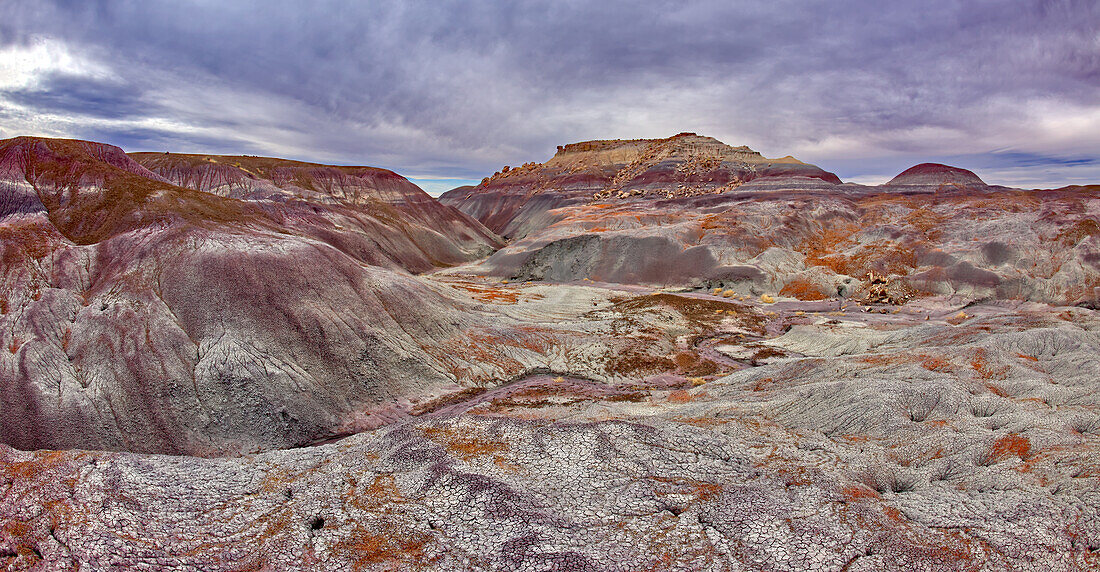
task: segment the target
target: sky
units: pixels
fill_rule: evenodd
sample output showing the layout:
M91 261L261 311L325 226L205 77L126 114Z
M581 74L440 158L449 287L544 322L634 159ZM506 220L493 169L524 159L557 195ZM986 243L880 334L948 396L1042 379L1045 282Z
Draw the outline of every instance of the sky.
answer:
M1095 0L750 1L432 1L370 2L96 1L0 0L0 138L27 135L80 138L115 144L127 150L266 155L317 162L380 166L407 176L433 194L481 179L507 165L546 161L560 144L593 139L667 137L686 130L752 148L769 157L793 155L855 182L879 184L913 164L932 161L970 168L989 183L1034 188L1100 182L1100 3Z

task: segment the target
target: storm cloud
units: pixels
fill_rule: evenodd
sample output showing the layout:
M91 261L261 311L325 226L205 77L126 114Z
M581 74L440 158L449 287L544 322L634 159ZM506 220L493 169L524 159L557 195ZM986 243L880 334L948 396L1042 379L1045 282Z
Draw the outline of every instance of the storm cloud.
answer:
M0 2L0 137L28 134L93 138L129 149L266 154L298 159L383 166L415 178L432 191L487 175L505 165L549 158L556 145L593 138L662 137L691 130L776 156L791 154L858 181L885 180L914 163L932 159L971 168L991 183L1041 187L1100 181L1100 9L1094 1L928 1L899 4L852 0L749 2L313 2Z

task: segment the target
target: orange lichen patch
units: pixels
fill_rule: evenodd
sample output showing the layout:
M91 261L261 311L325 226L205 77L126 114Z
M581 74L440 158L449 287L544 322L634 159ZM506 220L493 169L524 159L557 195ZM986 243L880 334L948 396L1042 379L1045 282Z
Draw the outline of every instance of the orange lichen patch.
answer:
M352 559L352 569L357 571L378 569L378 565L388 565L387 569L405 569L411 567L422 567L431 563L424 553L424 547L433 540L431 535L424 532L400 528L388 522L384 522L370 528L359 522L350 536L335 544L333 548L337 553L349 555Z
M1092 274L1086 274L1082 280L1066 286L1063 290L1062 296L1070 300L1078 300L1082 299L1095 300L1097 291L1096 288L1100 287L1100 275Z
M953 371L954 367L951 362L941 357L924 355L922 356L918 356L922 367L931 371L946 373Z
M803 301L812 301L823 300L827 298L818 285L803 279L796 279L789 282L780 290L780 294L784 296L793 297Z
M882 495L868 487L861 485L847 485L842 491L845 501L852 502L867 499L880 499Z
M889 241L881 241L876 243L861 245L853 252L832 254L824 252L807 255L807 264L827 267L837 273L852 276L864 276L870 272L883 275L898 274L904 275L917 266L916 256L912 245L902 245Z
M1026 458L1031 450L1031 443L1027 438L1017 434L1013 433L1004 436L994 442L992 446L979 457L976 462L980 465L990 465L1014 457L1022 459Z
M980 378L984 380L1005 380L1010 367L1006 365L1004 366L997 366L990 364L986 350L983 348L978 348L971 360L970 365Z
M667 400L671 403L687 403L692 401L693 397L690 393L685 390L675 390L669 393Z
M502 455L494 455L493 460L494 464L500 469L510 473L518 473L522 468L521 466L508 462Z
M79 529L88 525L88 513L74 506L70 496L72 489L77 486L78 477L70 468L69 462L77 462L89 454L58 451L40 451L28 460L11 462L7 460L0 461L0 482L7 482L25 490L31 489L39 491L42 496L41 502L42 514L31 521L24 521L14 518L0 519L0 538L14 539L16 551L22 556L24 547L33 553L33 547L43 540L39 536L43 530L34 523L46 519L52 528L70 528Z
M380 474L375 476L372 482L364 488L354 484L345 496L350 505L365 511L376 512L385 512L396 504L407 502L397 486L395 478L390 474Z
M827 267L834 272L842 274L851 269L853 265L849 257L843 254L812 253L807 255L806 260L806 265Z
M667 357L650 355L639 349L632 348L621 353L605 364L605 372L623 375L630 375L639 372L663 372L675 370L677 364Z
M61 245L63 237L48 221L37 218L28 220L22 219L0 223L0 267L10 267L23 262L40 259L50 254Z
M891 506L884 506L883 509L884 512L887 517L896 522L902 523L906 523L908 519L904 515L900 510Z
M860 225L854 222L846 222L824 227L820 232L807 237L797 249L806 255L808 259L817 259L823 256L834 253L840 245L848 241L852 235L862 230Z
M710 230L723 228L728 226L720 220L716 215L706 215L700 223L701 230Z
M519 294L516 290L495 288L480 286L469 283L455 283L453 285L469 292L472 297L480 301L485 302L505 304L516 304L519 298Z
M946 452L944 448L940 447L933 447L923 450L915 450L895 447L885 452L888 458L902 466L908 467L915 465L922 465L932 460L942 458ZM924 425L935 427L943 427L948 425L948 421L943 420L925 421Z
M716 374L720 371L719 365L713 361L702 357L694 353L688 352L681 352L672 358L680 374L690 378L700 378Z
M1035 362L1039 361L1037 357L1021 353L1016 353L1017 357Z
M948 215L936 212L926 207L921 207L911 211L903 220L907 225L924 234L926 239L932 241L938 240L942 235L942 229L949 219Z
M508 356L508 352L501 350L505 347L518 347L541 353L549 352L556 344L557 334L537 327L525 327L512 330L482 329L470 329L441 344L422 344L422 349L446 366L458 381L475 383L481 381L489 381L495 379L496 375L481 368L474 368L465 364L491 364L497 366L504 376L519 375L524 369L524 365L516 359Z
M724 315L734 314L741 319L743 327L752 327L758 329L763 333L763 319L750 311L745 305L705 298L697 298L665 293L659 293L628 298L615 298L611 300L615 305L613 309L624 314L645 311L655 308L671 308L690 320L706 325L714 325L721 322ZM723 313L716 313L716 310L723 310Z
M945 373L955 371L952 363L943 357L922 354L892 353L894 354L871 354L858 357L858 361L871 365L878 366L895 366L905 364L916 364L931 371Z
M910 361L910 357L903 354L870 354L859 356L856 360L866 364L878 366L892 366Z
M0 464L0 474L10 480L31 480L39 478L68 461L76 459L80 457L61 451L42 451L35 454L31 460Z
M791 466L788 460L784 460L776 470L777 475L781 477L784 483L787 487L798 486L809 486L815 483L812 478L814 470L803 466Z
M391 501L399 501L404 499L397 486L395 478L390 474L378 474L369 486L364 489L364 493L376 499L385 499Z
M1027 456L1031 448L1030 441L1026 438L1017 434L1009 434L996 441L992 449L993 452L999 455L1013 455L1022 458Z
M767 377L756 380L751 387L751 391L765 391L771 389L772 386L776 384L775 380L771 377Z
M10 570L21 569L35 569L38 564L42 562L42 557L37 548L37 538L33 526L28 522L11 518L0 524L0 538L8 538L14 545L14 553L0 553L0 562L11 557L16 557L27 567L21 566L17 568L6 568ZM9 565L13 564L9 560Z
M12 354L16 354L23 343L20 339L16 337L12 337L9 343L8 347L8 351Z
M698 500L702 501L717 498L721 493L723 489L722 485L713 483L699 482L692 483L692 491L696 496Z
M451 428L429 427L423 430L425 437L446 446L451 453L464 460L468 461L476 457L496 453L507 449L507 444L500 441L487 439L479 436L467 434L460 434Z
M1100 226L1095 219L1082 219L1067 228L1062 230L1055 238L1056 241L1065 246L1072 247L1087 238L1100 235Z
M699 502L716 498L721 494L723 487L721 484L708 482L689 478L652 476L649 478L656 482L671 486L671 490L658 490L657 494L680 493L686 493L693 494Z

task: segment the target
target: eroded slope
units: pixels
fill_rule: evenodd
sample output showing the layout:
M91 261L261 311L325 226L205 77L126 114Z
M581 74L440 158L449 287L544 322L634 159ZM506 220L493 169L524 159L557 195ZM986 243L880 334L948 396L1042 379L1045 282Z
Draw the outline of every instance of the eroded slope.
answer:
M1100 196L1090 186L1044 191L988 186L970 171L936 164L917 165L881 187L832 183L824 176L765 176L766 170L721 187L723 177L684 180L654 177L632 190L617 188L609 178L587 178L589 194L581 194L568 170L569 156L583 154L594 164L616 167L646 146L630 142L594 142L567 147L546 164L524 167L492 178L479 187L451 190L447 200L515 239L469 272L508 279L565 282L587 279L631 284L733 289L741 294L783 296L808 300L851 297L903 301L928 295L955 295L971 298L1021 299L1063 304L1096 304L1100 276ZM703 157L720 143L698 149L687 145L684 156ZM726 165L729 156L744 156L748 151L726 147L727 157L714 165ZM778 163L771 168L789 168L792 164Z
M5 205L0 220L0 399L5 413L0 420L1 440L21 448L74 447L203 454L302 444L346 430L349 418L367 406L424 394L455 383L421 348L461 331L468 320L460 309L468 300L452 298L406 273L464 260L493 249L496 240L477 223L448 227L379 199L331 206L299 201L240 200L176 186L139 165L114 146L78 141L19 138L0 142L0 205Z
M789 302L766 307L767 331L787 333L761 342L775 351L736 372L680 386L635 388L631 394L598 394L579 380L549 378L483 397L462 410L442 411L317 447L220 460L83 452L2 452L0 554L15 569L39 564L210 569L492 569L911 570L1093 569L1099 564L1100 412L1095 390L1098 321L1092 310L1062 310L1035 304L972 306L964 315L940 305L893 313L817 312L810 304ZM744 355L745 341L730 333L716 349L734 356ZM650 304L645 294L632 298L625 311ZM688 298L722 305L724 297Z
M444 204L454 205L484 223L496 233L509 238L522 238L560 219L551 209L603 199L611 200L668 198L720 193L758 179L810 178L829 183L840 183L835 175L792 158L768 159L747 147L731 147L712 138L683 133L666 139L588 141L559 147L554 157L542 164L528 163L516 168L507 167L473 187L462 187L445 193L440 199Z

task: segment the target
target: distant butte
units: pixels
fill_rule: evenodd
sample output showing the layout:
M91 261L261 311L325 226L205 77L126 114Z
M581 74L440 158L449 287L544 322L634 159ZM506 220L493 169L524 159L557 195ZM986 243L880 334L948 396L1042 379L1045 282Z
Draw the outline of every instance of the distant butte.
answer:
M966 187L983 187L987 186L985 182L973 172L965 169L936 163L923 163L912 167L899 174L887 183L887 185L948 185Z
M493 231L505 237L522 236L533 225L543 225L547 211L564 206L595 201L646 200L674 199L724 193L754 181L793 184L840 184L841 180L834 174L789 156L772 160L745 146L733 147L712 138L689 132L662 139L596 140L559 146L555 155L544 163L527 163L515 168L507 166L475 186L460 187L444 194L440 199L444 204L457 206L480 221Z

